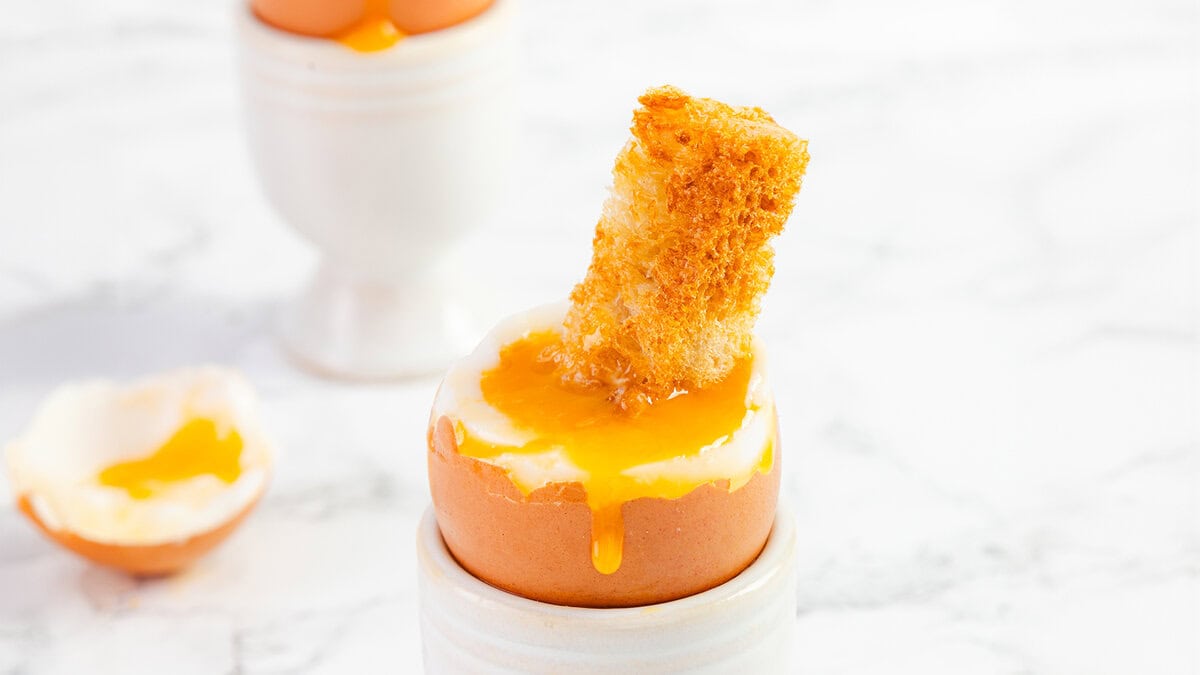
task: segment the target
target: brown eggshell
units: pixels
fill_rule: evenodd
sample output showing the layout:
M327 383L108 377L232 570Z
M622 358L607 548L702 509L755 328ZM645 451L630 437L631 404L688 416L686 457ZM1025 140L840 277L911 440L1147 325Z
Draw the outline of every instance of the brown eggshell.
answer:
M368 0L251 0L251 6L255 14L263 21L284 31L315 37L332 37L346 31L367 15ZM429 32L458 24L480 14L491 4L492 0L390 0L387 4L390 20L405 34L415 34Z
M389 4L389 12L392 20L401 31L408 34L418 34L446 28L463 22L480 14L491 4L493 0L391 0Z
M62 546L98 564L118 569L136 576L160 576L175 572L191 564L226 539L251 512L261 496L261 492L240 512L220 526L181 541L154 545L127 545L104 543L89 540L69 531L51 529L40 519L26 496L22 495L18 500L18 507L43 533Z
M318 37L330 37L345 31L359 21L366 11L366 0L251 0L251 6L254 12L262 21L282 30L303 35Z
M731 492L709 483L678 499L639 498L622 506L625 533L623 556L619 570L608 576L595 571L591 559L591 514L583 487L579 483L551 484L523 496L501 467L459 454L453 424L444 416L430 426L428 464L431 491L440 531L452 555L469 573L494 586L534 600L580 607L619 607L647 605L685 597L715 587L740 573L759 555L773 523L781 473L778 440L772 468L767 474L756 473L746 485Z

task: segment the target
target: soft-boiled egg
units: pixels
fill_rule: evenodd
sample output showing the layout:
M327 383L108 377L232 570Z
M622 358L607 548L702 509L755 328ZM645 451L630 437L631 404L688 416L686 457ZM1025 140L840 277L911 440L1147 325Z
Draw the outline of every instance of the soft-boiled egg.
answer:
M765 377L765 358L759 345L721 383L660 402L635 417L617 411L601 390L572 387L557 376L546 356L561 338L566 305L551 305L516 316L499 324L471 354L450 368L435 399L429 435L429 478L440 529L448 548L463 567L480 579L521 596L558 604L600 607L647 605L701 592L734 577L757 557L772 527L779 484L780 462L774 405Z
M581 607L637 606L673 600L715 587L743 571L761 552L773 525L780 480L780 452L774 401L767 384L765 358L752 328L775 265L770 240L783 230L807 164L807 143L777 124L762 109L732 106L666 86L646 90L634 112L631 136L614 163L612 188L596 227L591 265L566 304L526 312L498 325L473 353L451 367L434 401L428 434L430 486L439 529L449 551L467 571L497 587L536 600Z
M256 397L249 383L239 374L222 368L206 367L168 372L125 386L102 380L67 384L56 389L41 406L26 431L6 448L7 464L20 509L52 539L94 562L140 575L165 574L184 567L225 539L252 509L266 489L275 453L256 418Z
M392 46L406 35L425 33L449 27L474 17L490 6L493 0L251 0L251 8L263 22L282 30L302 35L335 39L356 50L365 52L382 50Z

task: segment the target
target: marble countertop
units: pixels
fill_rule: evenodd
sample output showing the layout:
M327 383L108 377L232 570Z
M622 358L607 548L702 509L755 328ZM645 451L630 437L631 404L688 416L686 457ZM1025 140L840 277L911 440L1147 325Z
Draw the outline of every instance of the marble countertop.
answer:
M498 292L496 315L564 296L587 262L593 225L638 92L666 81L703 95L759 105L812 142L810 174L778 251L778 273L759 326L769 346L786 447L785 491L801 536L796 673L1179 674L1196 672L1200 620L1197 416L1195 7L1191 3L1039 0L998 3L782 0L561 3L522 3L521 159L516 190L500 222L465 241L455 255ZM232 64L231 7L224 3L117 0L103 3L6 3L0 29L0 440L19 433L42 396L64 379L98 375L128 377L178 365L212 361L242 368L260 389L265 417L285 452L268 496L253 517L218 551L178 577L142 583L89 565L46 542L11 506L11 488L0 479L0 675L99 673L410 673L419 661L413 544L416 521L428 502L422 442L436 378L365 387L317 379L293 367L273 341L277 309L308 273L316 256L269 211L254 180L240 132Z

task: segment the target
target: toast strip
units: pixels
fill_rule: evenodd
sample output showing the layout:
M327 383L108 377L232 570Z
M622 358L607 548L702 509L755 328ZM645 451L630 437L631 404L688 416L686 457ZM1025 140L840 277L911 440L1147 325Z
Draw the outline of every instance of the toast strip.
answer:
M612 188L595 231L592 260L585 278L573 289L559 365L566 379L579 385L608 387L620 408L635 412L659 399L721 380L749 350L754 323L773 272L772 237L780 233L792 209L808 161L807 142L778 125L762 109L730 106L713 100L692 97L668 85L649 90L638 99L642 106L634 112L631 138L616 158Z

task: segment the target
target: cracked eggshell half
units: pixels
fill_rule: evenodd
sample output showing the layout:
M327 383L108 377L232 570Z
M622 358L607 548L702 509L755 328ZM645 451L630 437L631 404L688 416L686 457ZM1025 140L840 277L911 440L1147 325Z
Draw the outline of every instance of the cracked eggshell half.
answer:
M256 397L250 384L237 372L214 366L169 371L125 386L104 380L63 384L44 401L26 431L6 447L7 466L20 510L51 539L93 562L137 575L163 575L187 566L223 541L250 513L266 489L277 453L258 423ZM99 475L111 466L142 460L154 454L189 422L197 419L210 420L217 434L238 433L242 447L236 459L236 475L219 476L207 473L155 483L152 491L136 496L122 488L101 483Z

